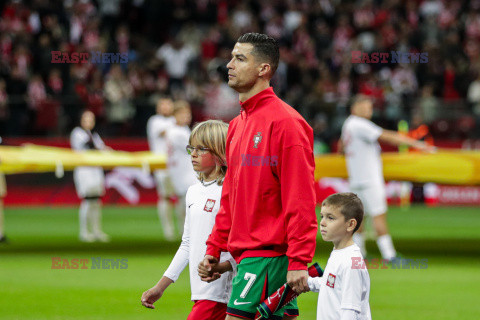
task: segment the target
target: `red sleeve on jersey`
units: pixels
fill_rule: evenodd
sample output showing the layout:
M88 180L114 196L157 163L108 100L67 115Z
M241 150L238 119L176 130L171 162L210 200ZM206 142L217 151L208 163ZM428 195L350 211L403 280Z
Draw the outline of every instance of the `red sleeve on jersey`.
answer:
M222 194L219 211L218 212L215 219L215 224L209 237L206 242L207 246L206 254L213 256L219 259L221 251L227 251L227 242L232 222L230 210L229 205L229 180L228 169L225 177L222 190Z
M207 246L206 254L213 256L219 259L221 251L227 251L227 243L232 223L232 220L229 202L230 183L229 172L228 169L223 184L220 207L215 220L215 224L209 237L206 242ZM229 127L227 136L226 151L227 165L229 162L229 147L235 128L234 122L233 120Z
M311 128L302 120L283 122L278 124L274 135L279 139L278 143L273 144L273 148L278 148L279 159L276 173L280 180L282 204L286 224L288 249L287 254L289 261L288 270L307 270L307 264L312 261L316 245L316 238L318 225L315 210L314 170L315 166L313 154L313 133Z

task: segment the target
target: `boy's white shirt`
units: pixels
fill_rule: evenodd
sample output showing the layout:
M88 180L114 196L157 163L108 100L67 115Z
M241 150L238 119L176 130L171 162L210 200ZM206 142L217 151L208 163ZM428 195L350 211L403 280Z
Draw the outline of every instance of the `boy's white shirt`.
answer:
M344 145L344 149L349 177L350 187L360 187L383 181L383 173L381 157L381 149L378 140L383 131L383 129L367 119L353 115L350 115L343 124L341 138Z
M334 249L329 258L322 277L313 278L309 277L308 282L310 290L319 293L317 308L317 320L336 320L341 319L342 314L342 310L354 310L356 314L356 319L366 320L371 318L369 302L370 284L370 280L367 268L356 269L352 268L352 258L360 258L363 262L363 257L358 246L354 244L339 250Z
M175 282L188 263L189 264L191 291L191 300L211 300L227 304L231 294L233 276L236 271L236 263L232 256L227 252L222 252L219 262L230 261L234 271L222 274L220 278L210 283L201 281L197 271L197 266L203 259L206 252L206 242L214 226L216 215L220 207L220 203L222 188L215 183L208 186L204 186L199 182L188 189L186 197L186 216L183 235L181 244L176 254L164 275Z
M165 135L161 136L161 131L166 133L169 128L175 124L175 119L173 116L167 117L157 114L150 117L147 123L147 136L150 150L154 153L159 154L167 154L167 147Z
M191 162L191 158L186 151L186 147L188 144L191 131L188 126L179 126L175 124L168 128L166 134L166 138L168 149L168 155L167 170L176 194L180 196L184 196L190 186L198 182L196 175Z

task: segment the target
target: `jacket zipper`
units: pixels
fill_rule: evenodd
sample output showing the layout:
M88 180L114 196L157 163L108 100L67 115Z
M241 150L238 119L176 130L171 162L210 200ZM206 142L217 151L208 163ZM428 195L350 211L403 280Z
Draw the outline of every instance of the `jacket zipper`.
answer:
M239 158L238 158L240 166L242 165L242 160L241 156L242 148L243 147L242 144L244 133L247 122L248 116L244 108L241 108L240 111L241 119L244 120L242 131L241 135L237 141L238 141L239 145L239 152L238 154ZM238 168L236 173L235 176L235 185L237 185L240 168ZM245 119L243 116L245 113Z

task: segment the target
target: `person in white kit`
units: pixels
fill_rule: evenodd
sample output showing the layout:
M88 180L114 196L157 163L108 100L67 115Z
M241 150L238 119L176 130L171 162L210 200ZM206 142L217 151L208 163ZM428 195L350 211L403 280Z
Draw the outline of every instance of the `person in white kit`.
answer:
M7 242L7 237L5 236L4 229L4 197L5 197L7 193L6 182L4 174L0 170L0 243L3 242ZM0 144L2 143L2 139L0 136Z
M175 123L167 129L166 136L167 146L168 152L167 167L169 178L172 184L174 192L177 197L177 201L175 205L175 211L177 218L180 233L183 233L183 228L185 216L185 196L189 187L197 182L196 174L192 166L190 157L185 148L188 143L191 131L189 127L192 119L190 104L186 101L182 100L174 101L174 108L173 115L175 119ZM170 214L166 218L171 219ZM168 223L173 226L173 222Z
M308 278L309 289L314 292L319 292L317 307L317 320L366 320L371 319L369 302L370 286L370 279L360 249L354 242L352 236L359 228L363 219L364 212L361 200L353 193L338 193L329 196L323 202L321 208L321 214L320 228L322 239L333 243L334 248L329 258L322 277Z
M432 152L436 149L421 141L414 140L395 131L383 129L370 121L373 111L373 105L370 97L359 95L354 99L351 109L351 114L343 124L341 138L339 142L339 151L345 154L351 191L356 193L363 202L365 209L365 213L373 218L373 224L377 237L377 244L384 260L392 260L397 256L387 225L387 205L380 146L378 141L398 146L405 145L425 151ZM362 254L366 255L365 242L362 225L359 232L354 235L354 240L362 250Z
M105 193L103 168L87 166L89 167L78 167L74 169L74 181L78 197L82 199L79 211L80 235L80 241L87 242L100 241L105 242L109 242L109 236L103 232L101 224L102 214L101 210L102 204L100 199ZM80 126L73 129L70 137L70 141L72 149L79 152L90 150L107 150L109 149L97 133L92 131L95 126L95 115L90 111L84 111L81 116L80 122Z
M4 232L4 200L3 200L7 193L6 182L4 174L0 170L0 243L3 242L7 242L7 239Z
M172 115L173 109L173 101L169 98L160 98L157 103L156 108L156 114L151 117L150 118L147 123L147 136L150 149L154 154L167 154L167 149L166 134L168 129L175 124L175 119ZM169 178L167 169L155 170L154 175L157 187L158 198L157 207L160 222L161 222L164 235L167 240L174 240L174 229L170 215L173 209L173 205L170 198L175 194Z
M216 120L208 120L197 125L193 130L186 149L191 156L191 163L198 174L198 182L189 187L186 198L186 217L184 231L181 244L169 267L160 280L155 286L144 292L141 298L142 305L148 308L154 308L154 303L161 297L168 286L177 280L186 265L190 265L191 298L195 303L187 320L224 320L231 291L231 284L236 264L230 254L226 252L222 253L221 262L216 274L210 280L220 280L212 282L203 282L198 275L195 267L202 261L206 251L206 241L213 227L220 204L223 180L226 172L225 151L226 136L228 128L226 123Z

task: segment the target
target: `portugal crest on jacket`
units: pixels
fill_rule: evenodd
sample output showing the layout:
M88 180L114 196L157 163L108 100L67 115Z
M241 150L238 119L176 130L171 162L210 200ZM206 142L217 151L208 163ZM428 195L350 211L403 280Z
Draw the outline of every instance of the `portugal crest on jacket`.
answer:
M262 137L261 132L257 132L257 134L255 135L253 139L254 143L254 148L258 148L258 144L262 141Z
M211 199L207 199L207 200L204 207L204 211L208 212L212 212L215 204L216 200Z

